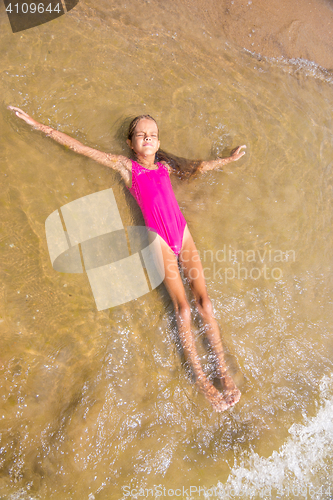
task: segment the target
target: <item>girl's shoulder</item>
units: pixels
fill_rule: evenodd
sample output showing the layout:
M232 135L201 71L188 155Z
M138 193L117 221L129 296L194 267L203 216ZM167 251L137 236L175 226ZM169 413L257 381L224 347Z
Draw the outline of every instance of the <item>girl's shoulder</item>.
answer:
M162 165L162 168L163 166L165 170L166 169L169 174L172 173L172 169L170 165L165 161L164 160L162 161L157 162L159 163L157 164Z
M118 159L119 163L125 168L129 171L133 170L132 169L132 162L130 158L120 155L119 154Z
M105 156L105 160L103 163L109 167L110 167L118 171L122 174L125 171L131 172L132 168L132 164L130 159L122 155L116 155L109 153L100 153Z
M106 164L110 167L119 172L125 183L127 187L131 184L132 170L132 163L130 159L126 157L121 155L117 155L107 154L107 160Z

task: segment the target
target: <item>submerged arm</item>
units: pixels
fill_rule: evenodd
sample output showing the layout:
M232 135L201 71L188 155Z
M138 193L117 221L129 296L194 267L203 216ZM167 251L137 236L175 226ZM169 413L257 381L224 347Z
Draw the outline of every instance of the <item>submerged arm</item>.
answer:
M240 151L243 149L241 148L246 148L246 145L242 145L237 147L232 151L230 156L225 158L219 158L215 160L207 161L202 161L198 166L197 171L201 173L220 168L222 166L234 161L236 161L242 157L244 154L245 156L245 151Z
M38 122L32 118L26 113L17 107L9 106L8 109L13 110L17 116L36 129L44 133L60 144L71 149L75 152L88 157L106 166L117 170L121 175L126 183L130 181L130 162L127 158L120 155L114 155L106 153L84 145L82 143L66 134Z
M176 175L183 180L191 178L199 173L203 173L212 170L217 169L231 162L236 161L242 157L245 153L245 151L240 151L247 146L243 145L237 147L232 151L230 156L225 158L219 158L211 161L189 160L166 153L160 150L158 151L159 161L164 161L168 166L169 172Z

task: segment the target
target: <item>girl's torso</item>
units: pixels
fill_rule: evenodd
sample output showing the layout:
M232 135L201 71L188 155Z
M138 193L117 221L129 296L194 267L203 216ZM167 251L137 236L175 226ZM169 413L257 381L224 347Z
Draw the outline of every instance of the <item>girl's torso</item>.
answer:
M162 236L176 254L180 251L183 234L186 222L175 197L170 180L168 167L161 163L157 163L155 169L149 169L144 167L132 160L132 178L131 187L127 186L132 195L136 200L142 211L145 221L147 227Z
M140 172L157 172L156 177L155 175L149 176L151 180L152 179L156 178L161 176L161 168L163 169L163 174L162 175L165 175L164 172L166 172L169 178L170 171L170 167L163 162L159 162L155 163L154 168L148 168L143 166L136 161L134 160L129 160L130 165L128 165L129 179L126 183L126 180L124 178L125 182L127 188L130 189L132 188L132 184L133 166L134 164L135 174L136 175L140 175Z
M156 163L154 168L147 168L139 164L139 163L131 159L131 181L129 186L127 186L130 191L137 200L140 206L148 194L150 198L163 193L165 189L168 191L172 190L168 168L163 163Z

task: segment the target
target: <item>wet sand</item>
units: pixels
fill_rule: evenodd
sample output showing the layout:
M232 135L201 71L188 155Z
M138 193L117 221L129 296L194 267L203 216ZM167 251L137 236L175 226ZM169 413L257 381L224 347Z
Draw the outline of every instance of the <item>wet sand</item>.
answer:
M300 58L309 60L329 70L333 70L333 0L184 0L187 4L202 20L207 28L215 34L221 33L229 40L240 46L263 56L273 57Z

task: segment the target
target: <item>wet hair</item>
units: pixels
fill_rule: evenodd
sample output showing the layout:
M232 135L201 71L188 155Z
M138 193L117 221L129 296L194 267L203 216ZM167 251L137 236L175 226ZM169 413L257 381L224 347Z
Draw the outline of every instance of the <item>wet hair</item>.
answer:
M168 164L180 178L190 177L192 173L196 170L201 161L190 161L184 158L177 157L160 149L156 153L155 158L155 162L164 162ZM131 141L136 127L139 121L143 119L148 119L153 121L156 125L158 130L158 126L156 121L149 113L144 115L140 115L136 117L131 121L129 125L127 138Z

